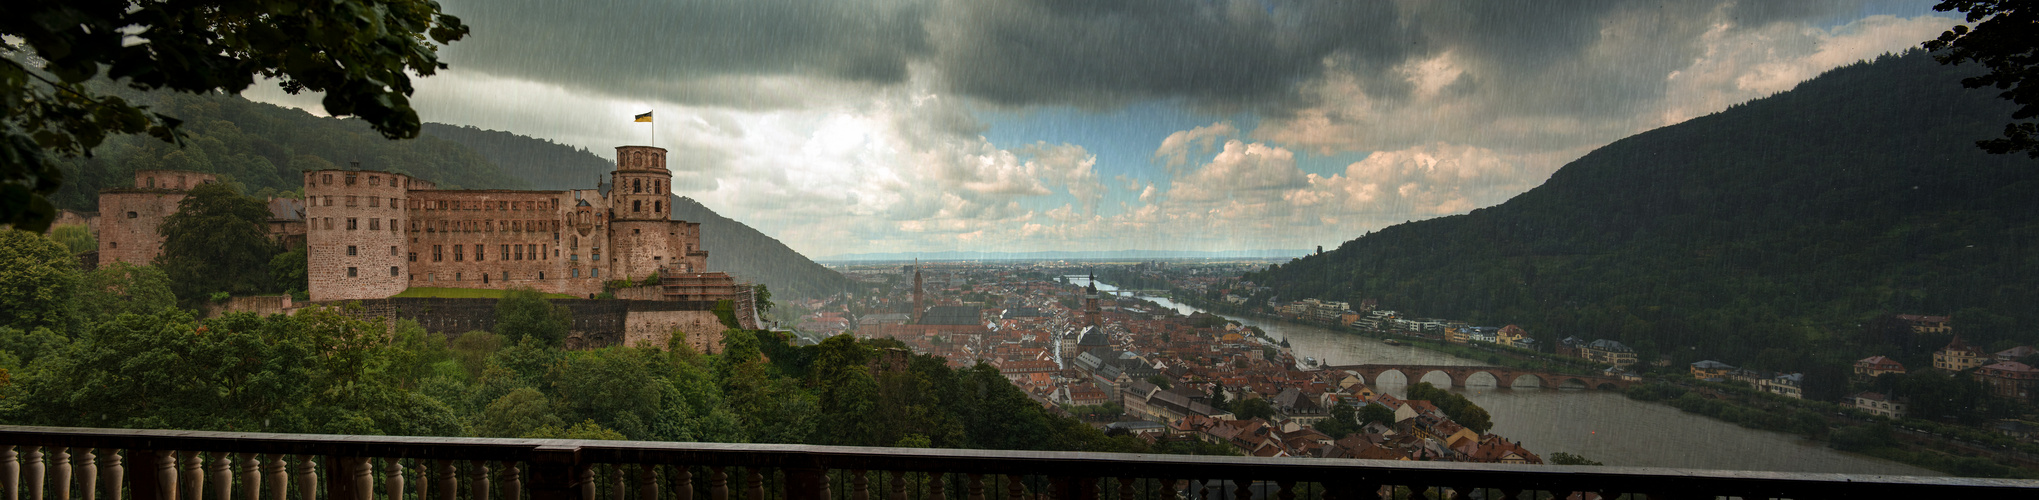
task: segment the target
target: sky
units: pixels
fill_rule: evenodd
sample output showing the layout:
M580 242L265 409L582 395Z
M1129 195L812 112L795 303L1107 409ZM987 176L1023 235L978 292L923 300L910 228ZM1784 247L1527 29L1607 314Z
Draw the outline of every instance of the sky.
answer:
M1324 0L441 0L442 7L472 27L472 34L439 52L450 68L415 81L414 104L424 120L502 130L584 147L612 159L614 146L647 144L668 148L674 191L779 239L809 257L875 252L1304 249L1336 245L1382 227L1493 206L1540 184L1564 164L1615 140L1790 89L1830 68L1913 47L1961 21L1923 1L1856 0L1471 2ZM318 98L257 87L248 97L318 111ZM654 125L630 121L645 111L656 112Z

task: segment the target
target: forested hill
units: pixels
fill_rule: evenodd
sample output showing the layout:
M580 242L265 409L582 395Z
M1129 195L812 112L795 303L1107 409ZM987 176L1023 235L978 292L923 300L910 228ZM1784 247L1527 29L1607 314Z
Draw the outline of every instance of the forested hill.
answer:
M1707 357L1760 368L1795 369L1885 354L1913 364L1945 342L1945 336L1881 335L1871 319L1893 313L1952 314L1957 333L1990 350L2039 341L2039 247L2039 163L2020 155L1998 156L1979 152L1974 141L1998 136L2012 109L1991 90L1963 90L1957 79L1978 72L1974 66L1942 67L1923 52L1916 51L1835 69L1787 92L1617 141L1568 164L1542 185L1500 205L1461 215L1397 225L1345 243L1338 249L1247 276L1287 298L1380 299L1384 307L1487 324L1522 324L1547 344L1565 336L1620 339L1648 355L1666 354L1681 362Z
M676 219L702 224L702 247L710 253L707 263L710 270L728 272L744 281L767 284L776 297L817 298L846 290L851 282L838 272L817 264L772 237L742 223L722 216L690 198L673 195L672 214ZM598 180L606 180L614 163L584 149L507 132L433 123L425 125L425 134L451 140L479 152L507 172L529 182L536 189L592 188Z
M221 174L224 179L240 183L247 193L261 195L302 190L302 170L349 167L358 161L363 169L398 171L436 181L441 188L498 189L523 189L531 186L520 178L508 176L490 160L461 144L429 136L403 141L389 141L360 120L319 117L300 110L249 101L238 96L185 94L172 92L139 92L111 85L109 92L183 121L182 130L188 137L183 148L143 135L110 136L89 158L72 159L63 165L64 185L52 200L60 208L89 211L97 210L97 194L100 189L132 186L134 171L149 169L188 170Z
M425 123L423 127L423 134L447 140L467 146L502 169L505 173L528 182L536 189L584 189L592 187L597 181L606 182L615 164L587 150L509 132L437 123Z
M672 196L673 217L702 224L702 248L709 252L708 265L711 270L728 272L743 280L768 284L774 296L818 298L846 291L852 286L850 280L836 271L816 263L772 237L721 215L689 197Z

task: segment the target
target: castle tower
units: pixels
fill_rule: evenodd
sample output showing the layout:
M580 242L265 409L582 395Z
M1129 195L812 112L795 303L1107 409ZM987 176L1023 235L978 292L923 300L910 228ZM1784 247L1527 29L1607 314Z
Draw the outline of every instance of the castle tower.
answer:
M406 233L409 176L385 172L335 170L319 170L305 172L305 202L310 300L318 301L384 298L406 290L409 278L410 248Z
M616 150L617 166L611 177L612 186L609 197L610 229L613 260L608 262L613 278L642 279L670 264L673 268L688 267L699 273L705 265L683 266L694 249L673 247L683 238L670 222L670 172L666 166L666 149L647 146L618 146Z

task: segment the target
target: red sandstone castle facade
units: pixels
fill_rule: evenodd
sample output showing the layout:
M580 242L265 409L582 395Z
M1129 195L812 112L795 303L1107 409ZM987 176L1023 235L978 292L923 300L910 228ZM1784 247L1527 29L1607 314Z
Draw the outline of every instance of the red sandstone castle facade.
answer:
M604 290L603 282L622 279L639 281L657 272L662 278L664 300L712 300L733 297L743 291L727 274L705 272L707 252L700 247L700 224L672 220L668 195L671 177L662 147L620 146L608 189L579 189L559 191L495 190L439 190L430 182L392 171L324 170L305 172L305 215L311 301L385 298L412 287L524 288L591 298Z

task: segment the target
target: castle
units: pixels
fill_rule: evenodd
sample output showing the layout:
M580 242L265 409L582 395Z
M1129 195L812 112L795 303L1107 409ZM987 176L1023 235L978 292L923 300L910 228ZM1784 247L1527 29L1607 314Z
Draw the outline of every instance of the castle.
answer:
M309 300L314 303L387 299L410 288L530 289L593 299L608 289L630 302L660 302L617 309L618 317L588 324L587 346L615 343L663 345L665 335L683 329L699 350L713 350L721 328L710 311L718 300L733 300L746 327L754 323L750 313L751 288L725 273L706 271L707 252L700 247L700 224L672 219L665 148L621 145L609 182L587 190L441 190L429 181L397 172L329 169L304 172L304 200L271 199L270 236L284 245L302 244L308 251ZM136 187L103 190L100 215L85 220L101 238L97 261L148 264L161 254L163 239L157 230L192 187L217 181L211 174L173 171L142 171L136 173ZM449 323L417 318L433 331L476 327L467 319ZM618 280L627 281L621 289L604 285Z

